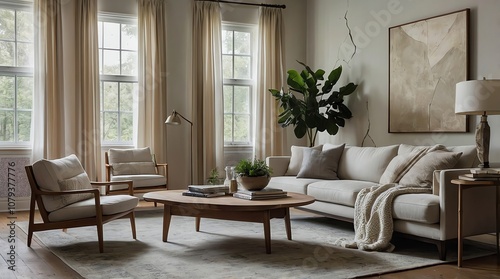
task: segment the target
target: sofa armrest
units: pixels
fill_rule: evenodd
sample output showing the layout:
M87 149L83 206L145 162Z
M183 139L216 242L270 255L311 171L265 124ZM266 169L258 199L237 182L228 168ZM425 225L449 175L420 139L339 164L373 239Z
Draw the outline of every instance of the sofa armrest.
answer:
M463 228L464 236L490 233L495 232L496 191L495 187L480 187L468 189L463 192L463 219L464 217ZM458 185L452 184L451 179L457 179L460 174L470 173L470 169L451 169L447 170L436 171L439 179L438 191L440 203L440 240L452 239L457 237L458 215Z
M287 171L291 156L270 156L266 158L266 163L272 170L272 176L284 176L286 172Z

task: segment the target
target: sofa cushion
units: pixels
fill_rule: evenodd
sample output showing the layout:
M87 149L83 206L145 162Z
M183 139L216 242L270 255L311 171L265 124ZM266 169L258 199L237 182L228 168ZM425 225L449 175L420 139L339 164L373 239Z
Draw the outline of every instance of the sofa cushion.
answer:
M291 176L281 176L277 177L272 177L267 187L276 188L281 189L285 191L298 193L307 194L307 186L312 183L322 181L318 179L298 178Z
M300 170L303 160L303 150L307 149L322 150L323 145L320 145L310 148L311 147L297 146L292 145L291 148L291 156L287 171L286 171L285 175L290 176L297 176Z
M123 149L109 149L108 153L109 163L112 167L112 175L142 174L156 174L155 165L152 158L151 151L149 147L143 147L145 148Z
M149 174L156 174L156 170L154 162L150 161L151 162L134 162L120 163L116 163L112 164L113 175L117 176L118 175L126 175Z
M432 187L433 178L433 174L435 170L439 170L453 168L458 161L462 153L458 153L438 150L428 153L415 163L409 171L400 179L399 184L407 186L428 187Z
M421 223L434 224L440 222L440 210L439 197L435 195L431 194L404 194L396 197L393 202L393 219L397 219L409 221L413 221Z
M297 174L297 178L305 178L328 179L333 180L338 179L337 174L339 160L341 156L345 146L343 143L342 145L322 151L311 149L303 149L303 161L299 173Z
M391 145L393 146L379 147L366 147L346 146L339 162L338 175L339 179L346 180L359 180L375 182L379 182L380 178L391 160L397 155L399 145Z
M470 168L474 167L479 163L478 161L476 147L475 145L455 146L446 147L441 144L441 148L436 148L446 150L452 152L461 152L463 153L459 160L455 166L456 169L465 168ZM417 146L405 144L401 144L397 154L408 153L416 149L419 149L428 147L430 146Z
M166 185L167 181L165 176L161 175L153 174L145 174L143 175L125 175L115 176L111 177L111 181L115 182L116 181L133 180L133 188L147 187L158 186ZM129 187L125 185L114 185L110 186L110 190L126 189Z
M41 189L42 190L56 192L68 190L77 190L92 189L89 178L86 173L76 155L72 154L63 158L51 160L43 159L38 161L33 164L33 172L36 180ZM69 204L82 200L94 197L94 195L89 193L90 194L80 194L57 196L42 196L45 208L49 212L59 209Z
M326 202L344 205L354 207L354 206L358 193L364 188L375 186L378 184L376 183L367 181L345 180L331 180L329 181L321 181L312 183L308 186L307 190L307 194L313 196L316 200Z

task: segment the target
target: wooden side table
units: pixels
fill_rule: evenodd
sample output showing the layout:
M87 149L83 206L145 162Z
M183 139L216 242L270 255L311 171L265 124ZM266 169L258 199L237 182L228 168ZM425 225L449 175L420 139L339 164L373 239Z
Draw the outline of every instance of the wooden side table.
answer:
M458 267L462 266L463 239L463 234L462 230L463 222L463 191L467 189L481 187L496 187L496 200L495 198L496 206L495 218L496 222L496 245L497 255L499 255L499 223L498 219L499 215L498 212L499 208L498 199L498 186L500 186L500 180L496 181L482 180L484 181L470 181L459 179L455 179L451 180L452 184L458 185L459 189L458 190Z

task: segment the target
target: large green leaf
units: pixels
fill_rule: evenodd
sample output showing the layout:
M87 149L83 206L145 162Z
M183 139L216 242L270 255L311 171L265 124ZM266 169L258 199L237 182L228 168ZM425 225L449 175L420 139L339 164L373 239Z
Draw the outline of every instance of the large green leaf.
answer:
M348 95L349 95L355 91L357 87L358 86L352 83L350 83L344 86L339 89L339 93L345 96Z
M288 73L287 83L290 87L299 91L304 92L306 91L305 83L304 80L298 72L294 70L289 70Z
M342 66L340 66L333 70L332 70L328 77L328 80L334 85L336 84L340 77L342 72Z
M307 130L306 124L302 122L298 122L294 130L294 133L297 138L301 138L306 134Z

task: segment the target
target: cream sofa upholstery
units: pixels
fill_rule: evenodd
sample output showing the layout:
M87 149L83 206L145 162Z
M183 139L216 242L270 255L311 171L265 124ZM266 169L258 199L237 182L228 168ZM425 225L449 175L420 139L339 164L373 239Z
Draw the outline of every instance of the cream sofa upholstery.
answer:
M409 145L393 145L382 147L366 147L346 146L338 162L338 180L327 180L308 178L298 178L293 175L287 175L289 165L293 165L290 160L298 160L287 156L272 156L267 158L267 163L274 170L268 187L280 188L287 191L307 194L315 197L316 201L312 204L299 208L334 218L352 222L354 217L354 206L357 195L363 188L379 185L379 180L392 159ZM404 194L396 197L393 202L394 231L421 240L437 244L440 254L440 258L444 260L446 256L446 241L457 238L457 211L458 187L449 182L460 174L471 172L467 168L477 167L477 157L475 151L475 146L459 146L446 148L450 151L463 153L453 169L435 170L433 174L432 194ZM469 189L464 197L464 232L464 236L495 232L495 187L484 187L476 189ZM291 153L294 155L294 146Z

